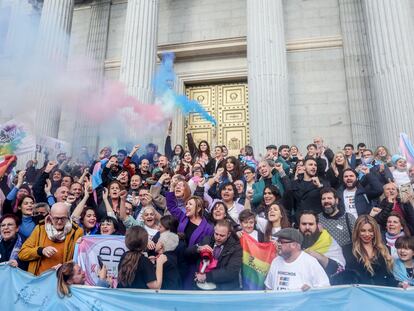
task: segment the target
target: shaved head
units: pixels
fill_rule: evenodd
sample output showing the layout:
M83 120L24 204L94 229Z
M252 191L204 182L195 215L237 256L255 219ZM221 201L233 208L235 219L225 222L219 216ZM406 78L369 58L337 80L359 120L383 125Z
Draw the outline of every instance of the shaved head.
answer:
M69 220L69 207L64 203L58 202L53 205L50 211L50 216L52 220L52 223L56 230L61 231L63 230L66 224Z
M59 217L64 216L69 216L69 207L65 203L59 202L52 205L50 212L51 215Z
M55 197L57 202L62 202L66 201L69 192L69 188L65 186L61 186L57 188L54 194Z

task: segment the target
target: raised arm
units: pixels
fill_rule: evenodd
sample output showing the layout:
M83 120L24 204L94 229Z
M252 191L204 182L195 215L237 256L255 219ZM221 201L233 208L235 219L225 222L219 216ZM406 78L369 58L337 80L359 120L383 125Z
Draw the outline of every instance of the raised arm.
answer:
M193 156L194 158L197 155L198 151L191 133L188 133L187 136L188 147L190 152Z
M178 206L178 204L177 200L173 191L171 192L167 192L166 195L166 202L168 211L175 217L180 221L187 216L182 212ZM170 187L170 191L172 190Z
M171 142L172 126L172 121L170 121L169 124L167 132L167 136L165 141L164 152L166 157L171 161L173 157L174 154L173 153Z
M78 223L79 223L80 217L88 200L90 192L88 191L92 190L92 188L90 184L85 184L84 187L84 196L82 199L75 208L73 212L72 213L71 218Z

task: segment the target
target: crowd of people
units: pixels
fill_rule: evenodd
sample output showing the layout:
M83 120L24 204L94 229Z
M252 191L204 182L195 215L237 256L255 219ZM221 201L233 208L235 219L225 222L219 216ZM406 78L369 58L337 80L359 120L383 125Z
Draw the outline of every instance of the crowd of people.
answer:
M210 284L214 290L243 290L240 274L243 254L240 239L246 235L258 242L271 243L277 252L264 281L264 287L271 290L302 289L342 284L366 284L404 287L414 285L414 197L413 192L414 170L401 155L391 155L383 145L371 151L363 142L355 148L351 143L335 153L318 136L302 155L297 146L269 145L262 160L255 158L252 146L245 146L238 156L229 156L226 146L217 145L212 150L207 140L195 144L192 135L187 134L188 151L181 145L172 146L170 134L166 139L164 153L159 153L155 144L148 144L142 155L138 156L139 144L128 151L122 149L114 154L109 146L102 149L98 159L74 162L63 153L38 168L36 161L28 161L25 170L15 171L16 156L6 156L0 171L2 196L1 219L0 261L38 275L51 268L57 269L60 294L68 295L71 284L84 284L85 276L80 266L72 262L75 245L84 235L125 235L126 252L122 256L118 266L117 288L125 288L189 290L202 288ZM104 265L99 272L100 286L113 287ZM205 258L209 258L211 265L201 267Z

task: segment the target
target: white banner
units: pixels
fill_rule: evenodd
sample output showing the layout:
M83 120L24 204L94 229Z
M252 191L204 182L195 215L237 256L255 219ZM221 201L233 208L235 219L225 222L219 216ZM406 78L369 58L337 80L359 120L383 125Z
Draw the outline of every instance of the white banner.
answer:
M99 268L98 257L99 255L103 263L108 268L108 276L113 276L116 287L116 280L118 273L118 266L121 257L127 249L125 245L125 237L117 235L92 235L82 237L81 242L76 245L74 256L74 261L78 263L85 272L85 278L86 284L94 286L97 285L98 279L97 273Z
M30 132L26 125L14 119L13 119L1 125L0 126L0 155L13 154L18 156L26 154L35 152L36 146L35 138Z

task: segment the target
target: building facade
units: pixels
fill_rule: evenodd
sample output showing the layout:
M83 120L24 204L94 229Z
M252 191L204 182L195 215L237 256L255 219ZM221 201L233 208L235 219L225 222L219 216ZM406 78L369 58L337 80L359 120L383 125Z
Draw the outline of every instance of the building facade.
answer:
M257 153L262 152L267 144L295 144L303 148L316 136L320 136L334 149L342 148L344 144L364 142L371 147L382 144L396 150L399 132L414 135L414 59L414 1L404 0L190 0L112 0L90 1L58 0L36 1L29 3L37 7L45 27L59 27L70 35L68 66L75 57L87 55L95 60L97 65L92 68L98 88L103 79L119 80L125 84L129 93L144 102L152 102L151 83L160 53L171 50L176 54L177 91L201 102L218 121L216 128L193 115L187 118L177 112L173 121L173 142L185 144L185 132L192 132L196 140L206 139L216 144L226 144L234 154L247 143L253 145ZM42 113L46 108L40 105L38 124L47 125L42 134L53 136L76 145L87 145L95 151L100 141L96 139L97 131L63 109L47 114ZM2 7L7 7L20 0L3 0ZM50 35L49 45L57 44Z

